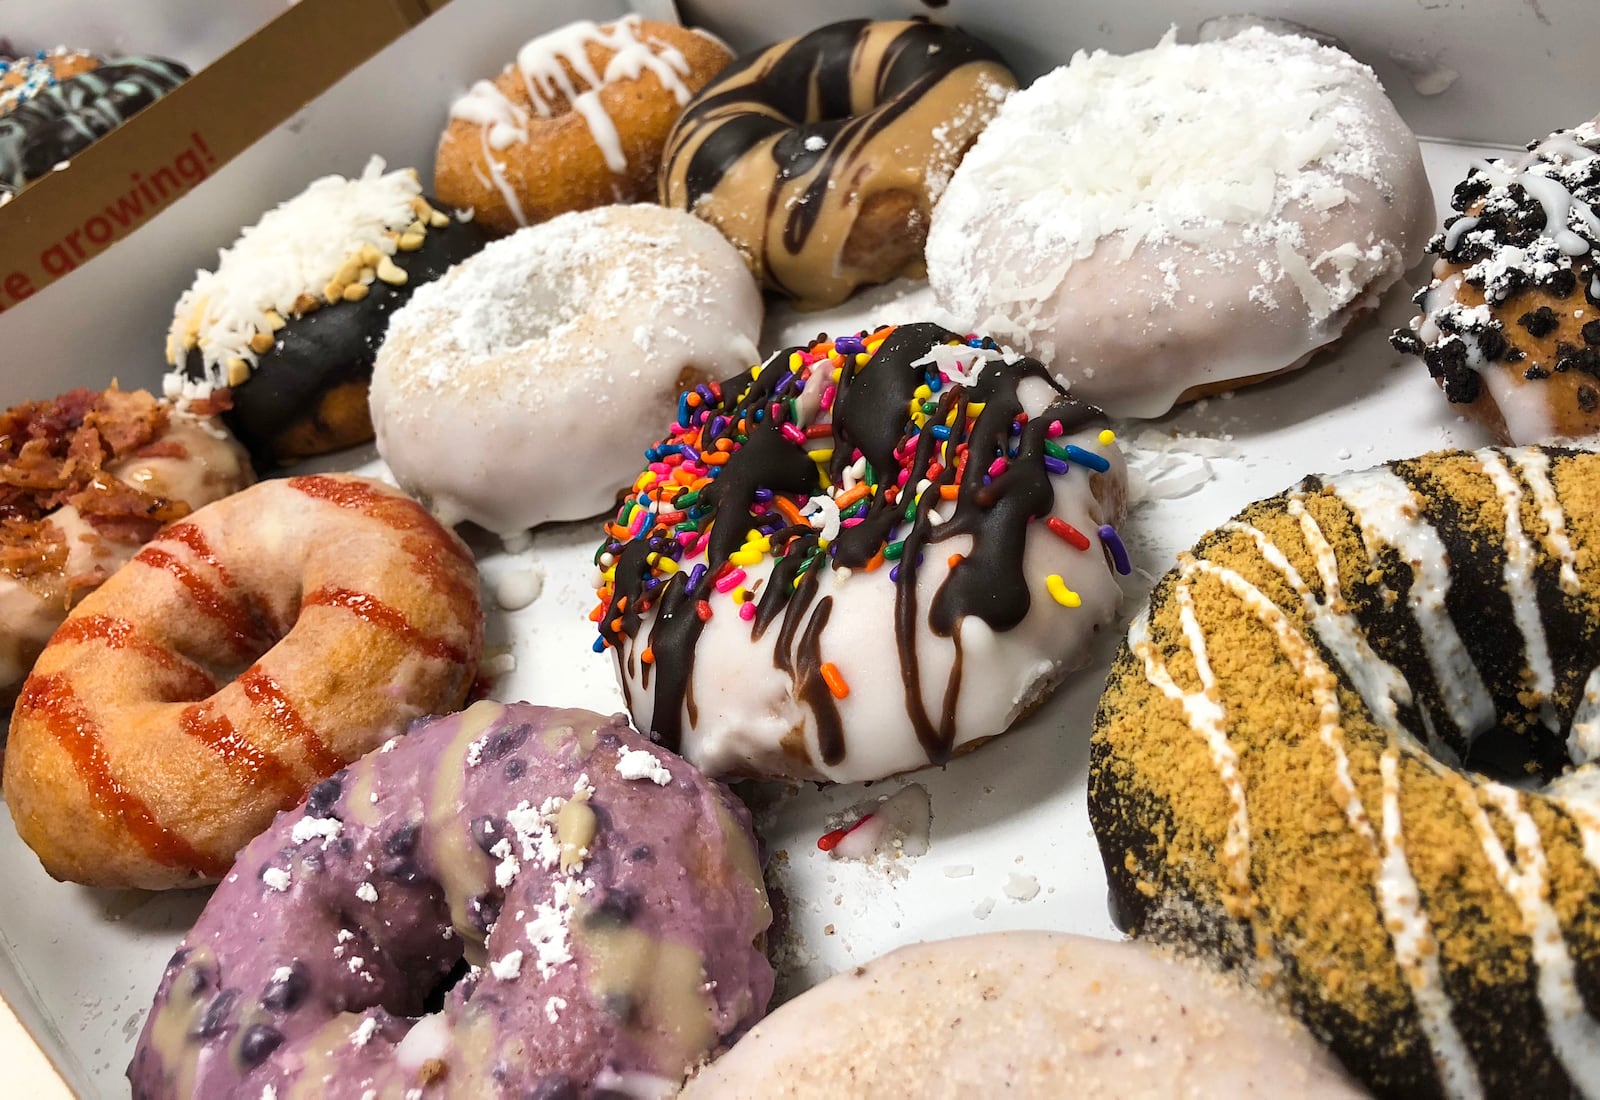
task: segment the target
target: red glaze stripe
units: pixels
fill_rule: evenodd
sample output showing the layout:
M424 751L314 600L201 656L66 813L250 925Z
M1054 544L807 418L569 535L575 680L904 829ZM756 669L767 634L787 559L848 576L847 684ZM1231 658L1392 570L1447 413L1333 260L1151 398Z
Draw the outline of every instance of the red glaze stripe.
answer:
M433 517L414 501L367 481L335 478L322 475L307 475L287 479L291 488L341 508L358 511L400 532L418 532L438 539L452 555L465 562L472 562L471 554Z
M325 741L304 719L292 701L287 698L280 685L259 665L253 665L238 677L237 681L248 700L282 731L300 741L310 766L320 777L330 775L343 766L345 761L329 749Z
M172 554L157 545L148 545L135 556L134 561L170 573L187 591L194 606L229 632L235 649L242 652L258 650L257 643L261 640L258 626L240 605L230 599L214 585Z
M238 732L227 715L217 713L208 701L188 706L180 713L178 723L182 731L208 748L232 771L251 780L275 786L285 785L298 789L299 781L291 768L276 757L258 748Z
M184 680L181 690L186 697L201 698L213 694L218 688L217 683L205 670L172 650L140 634L136 626L128 620L104 615L85 615L67 619L51 639L52 644L99 642L114 650L132 650L164 671L182 674Z
M321 606L342 608L367 623L389 631L425 655L458 664L466 663L466 655L460 648L448 641L424 635L413 626L403 613L369 594L336 587L324 587L306 595L302 607Z
M197 526L190 522L179 522L164 529L155 542L174 541L186 546L195 557L209 566L214 570L225 587L233 587L235 582L210 545L205 533Z
M17 702L17 718L29 717L41 723L67 753L95 808L118 821L153 861L169 866L184 867L212 877L220 877L231 866L231 860L220 860L199 851L181 837L161 826L148 806L136 795L124 788L110 768L99 727L86 712L65 676L48 674L29 677Z

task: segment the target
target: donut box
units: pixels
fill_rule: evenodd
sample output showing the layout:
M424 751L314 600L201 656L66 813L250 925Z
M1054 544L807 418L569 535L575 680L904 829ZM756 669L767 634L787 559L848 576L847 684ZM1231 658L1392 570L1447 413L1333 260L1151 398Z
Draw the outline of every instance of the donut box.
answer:
M26 53L65 44L115 57L134 55L172 59L193 74L110 133L0 206L0 311L10 310L52 282L85 265L167 207L345 73L421 20L430 8L420 0L347 0L289 8L269 1L222 5L145 3L126 5L9 3L3 19L14 48Z
M1398 289L1314 365L1279 379L1202 399L1157 419L1113 425L1131 469L1132 515L1120 528L1130 561L1120 613L1094 640L1089 664L1003 738L948 763L875 783L745 789L772 860L767 878L784 892L789 926L778 954L780 996L794 994L905 943L988 931L1043 929L1119 938L1088 813L1089 735L1106 673L1133 616L1179 552L1250 502L1279 492L1309 472L1335 473L1440 448L1486 446L1490 437L1441 399L1425 369L1391 349L1387 338L1416 312ZM158 386L171 303L241 226L326 172L358 175L370 154L427 171L450 101L505 63L509 45L571 20L625 15L625 5L452 0L122 239L0 316L0 396L9 404L78 385L103 386L110 364L124 385ZM1405 8L1375 0L1336 6L1287 1L1260 5L1257 14L1297 21L1335 38L1376 70L1403 117L1419 133L1432 200L1442 213L1471 163L1588 117L1600 102L1600 75L1588 61L1594 25L1585 0L1542 0L1524 5L1472 0L1448 9ZM11 887L0 895L0 992L71 1090L83 1096L125 1096L124 1070L167 959L198 917L207 892L103 891L51 881L5 815L0 817L0 863ZM594 653L592 572L599 521L543 526L516 552L477 540L493 696L616 712L624 706L610 655ZM1127 52L1152 46L1171 24L1189 41L1201 22L1226 12L1173 0L1126 9L1113 5L827 3L804 9L721 0L681 4L681 19L719 34L740 51L844 17L930 15L985 37L1013 64L1024 84L1084 48ZM913 321L934 302L927 283L903 280L858 292L839 307L806 313L769 299L762 352L890 322ZM314 469L383 472L371 449L315 460ZM29 209L21 200L0 212L0 248L10 251L5 218ZM651 19L672 16L664 3L635 4ZM1549 95L1505 95L1505 87L1548 88ZM889 832L856 827L867 813ZM97 323L81 323L88 302Z

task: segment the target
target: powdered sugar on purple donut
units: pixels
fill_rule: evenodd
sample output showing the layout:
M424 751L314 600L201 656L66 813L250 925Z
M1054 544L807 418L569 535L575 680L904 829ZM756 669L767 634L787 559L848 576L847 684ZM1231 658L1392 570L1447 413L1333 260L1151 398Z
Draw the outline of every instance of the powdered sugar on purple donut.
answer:
M623 717L484 701L458 715L422 721L390 751L375 752L313 789L306 802L246 847L166 970L129 1072L134 1096L375 1097L671 1095L686 1069L749 1027L765 1011L774 977L758 942L771 920L746 812L725 789L631 731ZM441 1011L425 1015L425 1002L455 974Z

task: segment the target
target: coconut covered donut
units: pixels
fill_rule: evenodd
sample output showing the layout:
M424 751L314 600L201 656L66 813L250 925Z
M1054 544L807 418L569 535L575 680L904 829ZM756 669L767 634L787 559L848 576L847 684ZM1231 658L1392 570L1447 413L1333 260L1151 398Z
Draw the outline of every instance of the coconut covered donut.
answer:
M494 81L479 81L450 107L450 123L439 142L434 185L442 203L475 210L475 220L498 235L572 211L653 198L666 137L684 106L734 56L721 42L704 32L630 15L612 23L575 22L528 42Z
M636 456L657 431L660 409L685 385L739 371L755 357L762 315L761 295L734 250L714 230L688 215L651 205L605 207L560 217L493 244L417 295L395 318L374 372L370 405L380 451L399 482L449 524L469 520L509 538L543 522L592 517L608 508L636 469Z
M474 564L466 548L409 499L378 482L347 476L308 476L260 483L169 526L71 613L40 656L14 705L3 789L19 834L54 877L93 885L158 889L200 884L225 872L236 852L317 782L402 729L413 717L459 707L475 672L483 638Z
M1179 46L1170 34L1155 48L1124 57L1083 53L1007 101L954 176L934 212L927 248L929 277L939 304L959 319L1043 360L1081 396L1116 416L1159 417L1176 403L1298 367L1334 339L1420 256L1434 213L1418 145L1369 70L1339 50L1257 28L1220 41Z
M1600 769L1600 606L1600 454L1535 448L1439 453L1355 473L1312 479L1250 508L1200 541L1158 585L1113 665L1093 735L1089 801L1116 908L1136 934L1175 937L1242 964L1286 1000L1368 1086L1382 1096L1592 1096L1600 1085L1600 1028L1593 1013L1600 981Z
M848 1100L900 1097L1020 1095L1131 1100L1148 1096L1353 1099L1364 1095L1302 1028L1233 981L1139 945L1047 932L1006 932L910 945L835 976L778 1009L688 1084L683 1100L771 1100L782 1097L827 1097Z
M1115 613L1120 593L1112 571L1129 567L1113 525L1123 514L1127 473L1110 432L1097 427L1098 413L1065 394L1040 366L930 324L913 324L786 349L742 375L685 392L669 434L653 447L596 555L601 574L597 650L612 647L627 703L639 726L710 773L846 781L870 780L944 761L1005 730L1044 699L1066 673L1085 662L1093 634Z
M861 286L921 274L930 211L965 152L1017 82L992 47L956 29L922 21L882 22L850 19L740 58L702 91L681 116L668 142L661 178L661 202L703 216L734 242L762 283L812 309L838 304Z
M1594 441L1600 434L1600 266L1594 259L1600 236L1600 120L1555 133L1519 157L1476 165L1453 194L1455 212L1428 247L1436 256L1432 282L1416 298L1423 312L1392 339L1396 349L1420 356L1451 402L1462 407L1503 441L1525 444L1554 439Z
M423 194L414 169L384 173L382 160L374 158L359 178L324 176L244 230L233 245L221 251L215 271L200 271L176 304L167 339L166 396L175 399L208 399L214 390L229 389L227 422L264 465L287 462L370 441L367 383L390 317L415 291L479 248L485 239L480 229L434 208Z
M771 919L746 810L722 787L645 741L619 717L484 701L457 715L420 722L404 737L313 788L305 805L281 818L244 850L166 969L128 1074L136 1100L221 1096L275 1097L659 1097L672 1095L687 1070L761 1017L774 985L762 944Z
M81 389L49 401L28 403L0 413L0 707L8 707L32 664L71 607L130 559L165 524L251 483L248 457L217 421L177 413L144 391L121 392L114 386L102 394Z

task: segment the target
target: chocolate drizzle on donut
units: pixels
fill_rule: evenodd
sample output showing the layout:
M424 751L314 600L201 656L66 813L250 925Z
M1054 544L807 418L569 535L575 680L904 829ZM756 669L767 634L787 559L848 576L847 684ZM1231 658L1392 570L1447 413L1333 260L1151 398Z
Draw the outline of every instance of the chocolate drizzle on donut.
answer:
M654 499L646 491L623 504L596 559L611 573L596 614L603 644L631 654L648 615L651 619L640 659L654 670L653 734L671 749L679 747L699 637L717 596L736 591L751 553L771 553L773 568L747 618L755 639L779 622L774 658L815 718L823 763L837 765L847 754L846 738L820 653L821 638L833 613L833 597L817 595L821 567L872 572L889 560L895 591L895 631L908 714L930 763L943 763L952 753L961 676L959 625L973 615L997 632L1015 628L1028 612L1031 596L1022 565L1030 522L1051 512L1054 476L1086 476L1053 454L1052 438L1087 424L1099 413L1067 395L1034 359L1003 363L992 341L968 340L934 324L915 324L784 350L744 375L684 395L675 433L646 453L656 470L707 468L706 485ZM916 581L924 552L955 536L971 536L972 547L937 588L925 617L935 635L955 639L956 659L937 714L929 714L923 700L916 640L922 615ZM946 347L984 349L993 359L974 380L947 381L933 352ZM826 520L800 520L801 507L815 508L826 487L847 503L838 533L825 537ZM1057 391L1042 414L1028 417L1018 387L1032 378ZM954 514L940 523L937 502L954 499ZM814 399L831 412L831 424L807 406ZM831 454L807 445L831 440ZM831 386L814 375L836 370ZM703 564L686 565L703 549Z
M0 194L21 190L26 183L50 172L57 164L66 161L177 86L190 75L187 69L176 62L152 57L128 57L106 64L41 90L10 113L0 116Z

